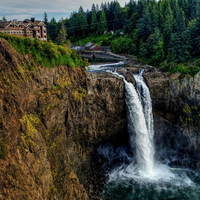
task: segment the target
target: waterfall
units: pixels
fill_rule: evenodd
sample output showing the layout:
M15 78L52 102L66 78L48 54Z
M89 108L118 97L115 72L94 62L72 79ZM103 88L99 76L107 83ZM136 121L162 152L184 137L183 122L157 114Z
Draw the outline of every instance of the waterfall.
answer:
M122 166L114 170L110 175L111 179L115 177L127 177L136 179L141 177L151 180L158 180L163 179L168 180L175 177L174 175L167 166L160 163L153 158L155 153L153 140L154 132L153 120L151 100L149 89L145 83L143 79L142 73L135 75L133 75L136 82L136 90L132 83L126 81L126 79L121 75L119 75L115 70L114 74L123 78L125 85L125 90L127 110L127 117L128 123L127 125L130 138L130 145L135 152L135 162L133 159L133 162L127 166Z
M109 174L109 179L104 189L103 195L106 200L117 199L121 200L125 199L129 200L136 199L161 199L165 200L172 199L181 199L185 200L192 199L200 199L200 175L187 169L175 168L171 168L159 162L155 157L155 152L153 139L154 135L154 130L152 108L149 89L143 79L142 73L135 75L133 75L136 82L136 89L133 84L126 81L124 77L116 72L109 71L112 73L123 78L125 86L125 90L127 110L127 123L130 140L129 139L134 155L129 157L123 149L117 151L122 151L120 155L126 158L126 162L121 162L120 165L116 165ZM110 162L115 159L117 153L114 152L112 148L108 146L104 150L100 149L101 153L105 154Z
M143 83L142 75L135 75L134 77L136 81L137 87L137 93L132 83L129 83L124 79L126 91L126 102L128 113L128 129L130 137L130 142L131 146L135 146L136 152L136 160L140 174L151 174L153 169L154 161L154 154L153 139L152 141L153 135L153 119L151 110L151 101L150 94L148 88L144 82Z

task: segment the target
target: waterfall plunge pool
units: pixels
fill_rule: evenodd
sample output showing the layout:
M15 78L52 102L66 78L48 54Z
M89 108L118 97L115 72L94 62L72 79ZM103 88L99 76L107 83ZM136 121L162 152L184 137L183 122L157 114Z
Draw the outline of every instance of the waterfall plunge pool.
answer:
M200 179L199 174L189 170L179 169L181 170L173 170L173 172L177 178L173 179L167 182L162 181L152 182L145 182L144 180L140 179L125 178L116 180L109 181L104 187L103 198L105 200L162 200L200 200Z

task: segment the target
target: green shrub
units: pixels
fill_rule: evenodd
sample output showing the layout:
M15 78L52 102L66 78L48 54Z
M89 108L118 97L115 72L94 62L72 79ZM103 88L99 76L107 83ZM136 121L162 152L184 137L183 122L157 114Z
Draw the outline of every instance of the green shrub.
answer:
M175 66L171 69L171 73L178 72L179 72L184 75L187 74L189 74L191 76L195 76L200 70L200 65L199 67L198 63L197 61L197 65L192 64L188 63L175 64Z

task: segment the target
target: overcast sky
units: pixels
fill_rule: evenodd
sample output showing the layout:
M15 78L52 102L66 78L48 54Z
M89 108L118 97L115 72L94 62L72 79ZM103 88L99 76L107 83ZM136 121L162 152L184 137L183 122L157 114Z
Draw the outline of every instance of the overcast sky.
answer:
M58 21L59 19L69 17L72 11L78 11L79 7L82 6L85 12L87 9L91 10L92 4L97 4L100 6L101 2L105 2L105 0L104 1L100 0L84 0L86 1L80 0L0 0L0 7L1 19L4 15L5 16L7 20L11 20L16 19L20 21L28 18L34 17L39 20L43 20L44 12L46 12L49 20L53 17ZM124 3L129 1L125 0L118 0L118 1L123 8L125 4Z

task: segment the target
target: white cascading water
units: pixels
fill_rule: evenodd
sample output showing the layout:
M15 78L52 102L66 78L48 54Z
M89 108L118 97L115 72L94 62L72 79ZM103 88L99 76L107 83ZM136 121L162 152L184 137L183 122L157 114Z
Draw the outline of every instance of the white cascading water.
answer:
M130 133L131 143L136 146L136 160L138 167L140 175L150 175L153 173L154 161L154 156L155 150L154 152L153 137L154 133L153 122L152 108L151 103L150 93L148 88L144 82L143 79L142 73L134 75L137 86L137 93L132 83L126 83L126 89L128 90L126 93L126 103L129 111L128 114L128 124L131 124L128 128Z
M151 181L165 179L166 181L170 179L176 177L170 170L167 166L157 162L154 158L154 153L155 153L153 141L154 131L152 110L150 94L149 90L143 79L142 72L140 74L134 75L137 87L137 91L132 83L127 82L125 78L121 75L119 75L115 70L114 74L123 78L125 84L126 98L128 125L128 129L130 137L130 144L133 149L135 149L136 157L136 162L133 161L130 165L122 166L112 171L110 175L110 180L123 177L124 178L129 178L138 179L142 178L143 180L147 179Z

